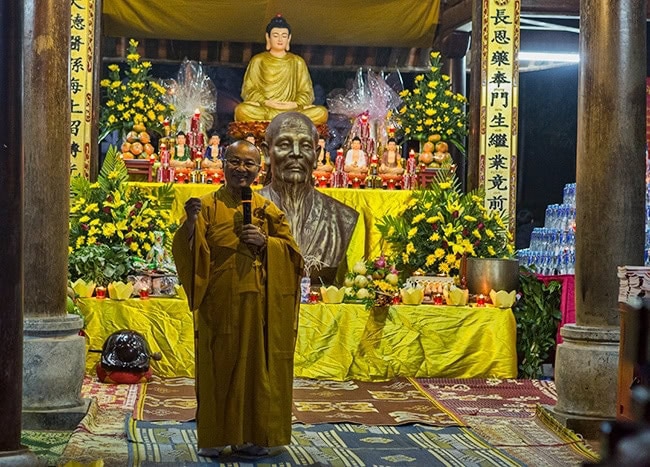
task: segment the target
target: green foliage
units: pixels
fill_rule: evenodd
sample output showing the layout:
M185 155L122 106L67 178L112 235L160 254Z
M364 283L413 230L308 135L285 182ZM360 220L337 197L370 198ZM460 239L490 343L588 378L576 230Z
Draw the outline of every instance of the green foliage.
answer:
M488 211L484 206L484 194L478 190L465 194L461 192L460 183L454 173L442 172L437 175L430 188L414 191L410 200L396 216L387 215L378 220L376 226L384 240L389 244L391 254L395 255L397 269L409 275L417 271L426 275L444 274L452 276L458 274L462 255L470 257L509 257L513 254L512 237L506 227L508 221L507 216L496 211Z
M128 175L126 167L114 147L110 147L96 182L91 183L80 175L71 180L71 189L69 263L70 280L74 281L80 277L124 277L137 259L145 259L156 241L156 232L161 232L168 246L177 225L171 221L171 208L174 197L172 184L164 185L151 192L127 184ZM114 263L109 263L106 257L102 261L101 254L106 254Z
M125 281L127 275L131 267L131 258L128 253L128 248L124 245L115 245L111 246L103 244L84 245L69 256L68 269L70 277L76 279L80 278L88 282L92 281L98 286L106 286L110 283L116 281Z
M513 308L517 324L517 351L519 359L519 378L535 379L540 377L542 364L546 359L554 345L558 326L561 318L560 304L561 300L561 284L556 281L551 281L546 285L536 277L533 271L520 267L520 289L522 296Z

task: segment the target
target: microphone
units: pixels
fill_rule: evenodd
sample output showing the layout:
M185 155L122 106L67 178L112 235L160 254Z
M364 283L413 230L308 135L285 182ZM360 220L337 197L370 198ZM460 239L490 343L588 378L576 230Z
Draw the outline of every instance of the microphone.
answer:
M252 191L250 187L243 187L241 190L241 195L243 210L243 225L251 224L252 222L251 203L252 205Z

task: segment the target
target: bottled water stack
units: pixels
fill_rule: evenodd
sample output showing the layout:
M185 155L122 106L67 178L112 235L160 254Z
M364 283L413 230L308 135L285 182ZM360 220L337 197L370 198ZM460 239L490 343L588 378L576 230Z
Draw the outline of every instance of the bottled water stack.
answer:
M533 268L539 273L545 275L568 274L574 274L575 262L575 197L576 183L566 184L563 191L563 203L549 205L546 210L544 227L533 229L529 248L520 250L516 253L520 264Z

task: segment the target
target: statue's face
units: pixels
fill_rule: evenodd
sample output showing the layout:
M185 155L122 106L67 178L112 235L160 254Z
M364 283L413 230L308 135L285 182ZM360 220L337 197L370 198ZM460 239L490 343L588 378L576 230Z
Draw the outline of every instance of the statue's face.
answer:
M177 144L182 145L184 145L186 142L186 136L184 135L178 135L176 139L177 140Z
M295 120L282 125L272 141L269 151L273 173L273 179L286 183L295 184L310 182L312 172L316 162L316 147L311 128L301 121Z
M396 143L393 141L389 141L387 145L388 150L393 151L397 150L396 149Z
M270 42L271 50L276 51L285 51L290 40L291 36L288 29L284 28L273 28L268 34Z
M351 148L355 150L359 150L361 147L361 142L358 140L353 140L351 144Z
M220 144L220 137L215 135L212 135L209 141L209 145L214 146L216 146Z

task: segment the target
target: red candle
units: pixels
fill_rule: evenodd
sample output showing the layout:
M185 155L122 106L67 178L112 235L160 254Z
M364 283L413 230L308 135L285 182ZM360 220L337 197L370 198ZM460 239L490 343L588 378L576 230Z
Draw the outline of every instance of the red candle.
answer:
M149 297L149 290L146 288L142 288L139 293L140 299L148 299Z
M106 297L106 288L101 286L95 288L96 299L105 299Z
M443 301L443 297L441 293L435 293L433 297L433 301L434 305L442 305Z
M317 304L319 300L320 296L318 292L314 291L310 291L309 298L309 303L312 304Z
M477 298L477 306L485 306L485 297L483 294L479 294Z

